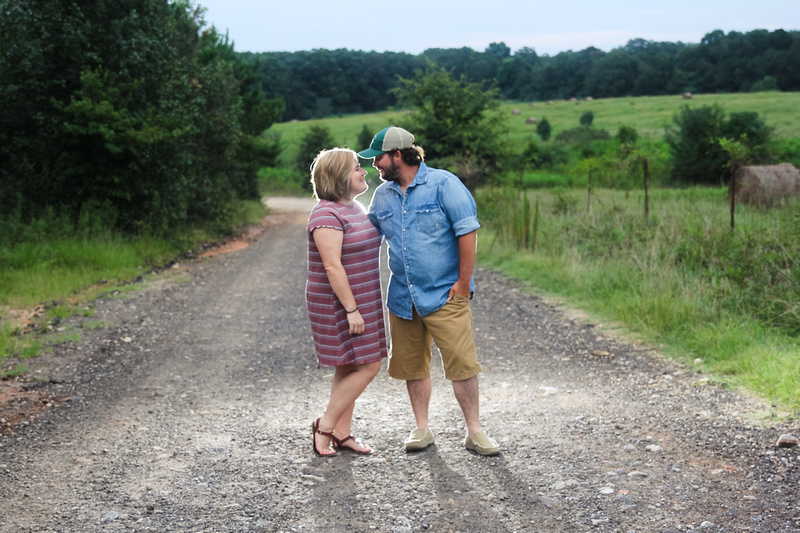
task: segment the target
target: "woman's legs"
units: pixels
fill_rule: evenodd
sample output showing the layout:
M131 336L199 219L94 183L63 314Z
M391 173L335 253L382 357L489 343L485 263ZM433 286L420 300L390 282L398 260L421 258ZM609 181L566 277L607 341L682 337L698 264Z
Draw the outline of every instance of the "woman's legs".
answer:
M325 413L320 420L320 429L324 431L330 431L335 429L335 433L339 438L344 438L350 435L352 417L356 400L363 392L380 370L381 362L377 362L360 365L345 365L336 367L331 392L330 400ZM317 445L320 450L329 444L329 439L321 435L317 435ZM351 447L358 445L349 440L348 445L352 443Z

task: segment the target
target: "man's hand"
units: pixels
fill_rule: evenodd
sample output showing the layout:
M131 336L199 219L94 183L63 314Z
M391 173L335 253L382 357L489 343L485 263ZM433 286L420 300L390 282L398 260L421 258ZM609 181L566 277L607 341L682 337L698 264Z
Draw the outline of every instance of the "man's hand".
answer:
M455 294L459 294L465 298L469 299L470 295L470 282L468 279L466 282L459 279L451 288L449 292L448 301L452 300Z

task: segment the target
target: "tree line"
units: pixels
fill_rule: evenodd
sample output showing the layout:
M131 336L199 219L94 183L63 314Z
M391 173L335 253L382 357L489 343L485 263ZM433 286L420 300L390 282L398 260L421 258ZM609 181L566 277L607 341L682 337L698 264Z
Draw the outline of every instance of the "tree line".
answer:
M299 52L242 53L242 57L253 65L261 79L261 85L268 98L282 98L286 105L282 120L319 118L334 115L380 111L398 104L396 96L388 91L398 86L397 77L409 78L432 62L471 83L485 83L497 89L500 98L525 101L594 97L650 96L685 93L718 93L775 90L800 92L800 32L788 30L737 32L712 31L695 44L660 42L636 39L607 53L594 47L575 52L569 51L552 56L538 55L533 48L523 48L513 53L504 43L491 43L482 53L466 47L457 49L429 49L418 55L404 53L321 49Z
M235 199L256 197L257 169L274 162L279 148L260 134L283 114L283 101L266 98L253 67L236 54L227 39L204 25L203 11L186 0L101 0L66 2L47 0L0 0L0 214L4 230L23 225L47 213L74 221L100 215L107 226L129 232L147 231L162 234L180 227L192 227L226 219ZM0 243L13 241L13 231L5 231Z

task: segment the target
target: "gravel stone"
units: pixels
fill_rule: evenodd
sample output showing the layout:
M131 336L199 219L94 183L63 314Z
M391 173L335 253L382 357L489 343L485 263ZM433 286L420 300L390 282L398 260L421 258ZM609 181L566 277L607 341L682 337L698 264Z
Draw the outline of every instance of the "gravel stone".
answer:
M377 449L372 456L317 457L312 453L310 425L326 405L333 371L317 367L304 301L306 261L305 222L309 205L301 213L279 212L269 217L248 247L204 259L182 259L173 276L122 299L108 297L91 304L105 328L81 330L81 341L57 345L51 353L27 362L41 387L19 393L46 400L36 411L0 413L0 532L152 531L249 532L455 531L534 532L800 531L798 449L776 446L779 436L799 433L796 420L778 416L769 405L662 357L651 347L622 338L614 330L531 294L499 273L481 268L476 270L475 335L484 372L480 375L482 423L503 448L500 457L480 457L464 449L464 422L438 361L434 364L431 424L437 442L421 453L405 454L402 441L415 424L404 385L381 372L358 401L352 433ZM71 318L58 325L69 329L79 319ZM9 391L20 383L6 382Z

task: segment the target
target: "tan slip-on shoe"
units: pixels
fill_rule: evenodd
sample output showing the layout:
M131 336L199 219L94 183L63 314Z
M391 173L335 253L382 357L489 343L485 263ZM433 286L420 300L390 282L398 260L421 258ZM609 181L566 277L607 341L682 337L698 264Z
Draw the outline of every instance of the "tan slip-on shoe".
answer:
M422 450L434 443L434 438L430 429L422 429L418 428L413 430L405 441L405 451L415 451Z
M495 456L500 454L500 448L496 442L492 439L483 431L479 431L470 436L468 435L465 440L465 445L466 449L474 451L481 455L488 456Z

